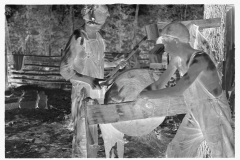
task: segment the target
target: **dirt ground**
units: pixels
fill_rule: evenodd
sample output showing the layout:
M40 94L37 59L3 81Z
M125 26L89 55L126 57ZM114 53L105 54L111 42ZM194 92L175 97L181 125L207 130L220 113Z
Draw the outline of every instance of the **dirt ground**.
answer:
M5 103L6 107L5 114L5 157L8 158L71 158L72 142L72 135L73 131L70 125L70 116L69 118L71 102L70 95L71 95L70 91L56 90L50 90L35 88L19 88L5 93ZM125 136L126 141L124 151L124 158L158 158L165 157L165 153L167 146L174 136L181 121L184 116L183 114L182 116L166 117L165 121L149 135L143 138ZM37 98L33 94L36 90L43 91L48 98L47 107L40 106L36 109L32 102ZM101 132L99 129L99 145L98 158L105 158L105 153L103 140L101 136ZM16 105L23 92L24 91L30 95L25 96L25 103L22 102L21 109Z

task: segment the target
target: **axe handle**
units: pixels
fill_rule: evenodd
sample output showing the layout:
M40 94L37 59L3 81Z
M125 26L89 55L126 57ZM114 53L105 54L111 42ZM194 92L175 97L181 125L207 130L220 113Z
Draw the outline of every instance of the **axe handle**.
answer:
M107 74L107 77L110 76L109 78L112 78L117 72L120 68L120 65L117 65L109 74L108 76ZM126 60L125 58L125 61L129 60L135 53L140 52L140 49L139 49L132 51L127 58Z
M138 49L135 49L137 50L132 51L125 60L126 61L127 61L136 53L138 53L142 50Z
M145 36L133 49L129 55L125 60L126 61L127 61L136 53L141 51L138 49L140 44L147 39L147 36ZM114 76L116 72L120 69L120 65L117 65L107 76L107 77L110 76L109 78L113 77L113 74Z
M143 41L147 40L148 37L146 35L133 49L132 51L136 50Z

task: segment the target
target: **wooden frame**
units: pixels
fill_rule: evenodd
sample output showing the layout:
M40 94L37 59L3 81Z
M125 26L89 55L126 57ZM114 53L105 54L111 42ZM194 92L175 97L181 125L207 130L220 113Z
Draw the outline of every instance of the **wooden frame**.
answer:
M82 103L82 107L78 114L82 118L78 118L79 122L77 122L77 128L77 135L84 135L85 139L82 139L82 143L77 148L80 149L80 153L79 157L93 157L89 154L88 150L91 144L91 135L89 135L89 125L103 124L120 122L134 120L139 119L143 119L155 117L170 116L174 115L179 114L187 113L187 108L183 96L164 100L152 99L146 100L142 99L135 102L127 102L115 104L111 104L103 105L88 103ZM203 20L183 21L182 23L186 25L192 24L196 24L201 28L219 27L221 23L221 18L214 18L216 19ZM159 30L160 29L169 24L165 22L163 23L158 23ZM76 148L72 148L75 150Z

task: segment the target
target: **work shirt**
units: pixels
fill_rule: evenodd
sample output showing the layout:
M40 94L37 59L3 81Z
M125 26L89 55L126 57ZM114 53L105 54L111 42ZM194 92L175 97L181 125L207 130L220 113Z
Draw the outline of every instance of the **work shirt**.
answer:
M89 39L86 32L84 30L78 29L79 30L75 30L73 34L70 38L69 42L68 42L64 51L64 55L62 59L61 68L61 75L67 80L71 79L70 80L70 81L73 85L73 87L80 84L84 86L91 94L89 96L93 98L99 98L104 96L104 91L96 90L92 90L91 86L85 82L73 80L71 78L77 72L80 74L88 76L95 78L99 78L103 79L104 77L104 58L105 44L104 40L101 35L97 32L96 33L96 39Z

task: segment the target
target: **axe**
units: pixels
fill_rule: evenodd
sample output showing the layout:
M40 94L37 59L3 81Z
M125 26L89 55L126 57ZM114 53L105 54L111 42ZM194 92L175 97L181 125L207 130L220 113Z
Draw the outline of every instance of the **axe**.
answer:
M158 37L159 37L159 33L157 24L151 24L146 26L145 25L146 36L133 48L131 52L125 60L126 61L127 61L136 53L140 53L141 49L140 51L139 47L145 40L150 41L154 41L155 43ZM120 65L118 65L105 77L109 77L108 79L114 78L113 77L117 72L120 68Z

